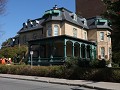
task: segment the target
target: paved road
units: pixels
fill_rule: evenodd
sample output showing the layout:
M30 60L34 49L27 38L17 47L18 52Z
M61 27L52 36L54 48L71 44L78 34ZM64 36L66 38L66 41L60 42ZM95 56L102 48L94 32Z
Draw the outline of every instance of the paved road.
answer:
M73 86L61 85L57 84L45 83L32 81L20 80L14 79L0 78L0 90L96 90L94 89L88 89L83 87Z

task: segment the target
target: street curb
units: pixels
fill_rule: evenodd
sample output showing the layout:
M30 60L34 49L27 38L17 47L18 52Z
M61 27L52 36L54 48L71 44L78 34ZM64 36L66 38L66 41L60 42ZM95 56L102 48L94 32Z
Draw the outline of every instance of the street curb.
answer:
M105 90L111 90L113 89L108 89L94 86L90 86L85 84L73 84L65 82L59 82L51 81L47 80L49 81L41 80L37 80L37 77L35 76L36 77L32 76L30 76L35 78L33 79L29 79L18 77L19 78L14 77L4 76L0 76L0 78L7 78L12 79L25 80L30 81L41 82L46 83L59 84L63 85L76 86L84 87L92 89Z

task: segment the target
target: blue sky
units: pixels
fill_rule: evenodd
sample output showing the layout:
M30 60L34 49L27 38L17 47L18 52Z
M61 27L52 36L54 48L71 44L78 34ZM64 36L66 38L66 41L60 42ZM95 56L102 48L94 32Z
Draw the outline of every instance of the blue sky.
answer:
M73 12L75 12L75 0L8 0L6 7L6 11L5 14L0 16L0 46L2 42L7 40L8 38L13 37L18 34L16 33L22 28L22 24L28 20L26 19L34 19L39 18L43 15L45 11L51 9L56 5L58 5L58 7L64 7Z

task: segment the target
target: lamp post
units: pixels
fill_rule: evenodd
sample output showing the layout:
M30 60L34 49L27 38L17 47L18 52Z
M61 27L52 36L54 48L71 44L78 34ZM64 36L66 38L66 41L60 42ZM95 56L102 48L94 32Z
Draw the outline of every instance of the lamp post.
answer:
M16 39L12 38L12 46L16 45L15 44L15 40Z
M31 59L31 69L32 67L32 61L33 51L30 51Z

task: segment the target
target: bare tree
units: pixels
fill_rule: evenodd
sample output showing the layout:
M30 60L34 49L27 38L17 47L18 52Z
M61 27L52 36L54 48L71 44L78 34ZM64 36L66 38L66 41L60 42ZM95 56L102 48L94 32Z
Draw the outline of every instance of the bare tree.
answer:
M4 13L5 10L6 0L0 0L0 15Z

